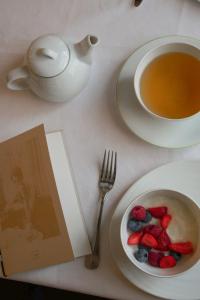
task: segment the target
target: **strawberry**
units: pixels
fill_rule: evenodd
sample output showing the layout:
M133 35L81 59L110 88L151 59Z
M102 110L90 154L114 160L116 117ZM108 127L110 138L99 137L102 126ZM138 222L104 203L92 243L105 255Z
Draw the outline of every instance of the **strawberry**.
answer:
M157 240L158 243L157 248L159 250L163 251L167 251L169 249L169 245L171 242L170 238L169 237L169 236L165 230L163 230L159 236Z
M169 244L169 249L181 254L189 254L193 252L193 246L191 242L181 242L179 243L173 243Z
M133 232L129 237L127 243L130 245L135 245L139 243L140 239L143 234L142 232Z
M167 214L168 215L164 215L160 221L160 225L161 223L162 228L166 229L168 226L172 218L171 215Z
M161 258L159 265L160 265L160 268L171 268L175 266L176 265L176 261L174 257L170 255L166 256L163 256L165 257Z
M155 240L154 236L148 233L145 233L141 239L140 242L140 244L153 248L156 248L158 244L156 238Z
M148 225L143 228L143 232L145 233L149 233L155 237L157 239L160 234L161 234L162 230L162 228L160 226L152 224Z
M167 212L168 208L164 206L159 206L161 207L156 207L148 208L148 210L154 218L162 218L165 214L166 216Z
M138 206L140 205L136 206L132 209L131 214L131 215L135 220L142 221L145 219L146 215L146 211L144 207L142 206Z
M163 246L162 243L158 242L158 244L156 248L157 250L162 251L168 251L168 246Z
M151 252L153 251L149 252L148 259L149 264L155 267L159 267L159 263L162 257L164 257L164 254L161 252Z

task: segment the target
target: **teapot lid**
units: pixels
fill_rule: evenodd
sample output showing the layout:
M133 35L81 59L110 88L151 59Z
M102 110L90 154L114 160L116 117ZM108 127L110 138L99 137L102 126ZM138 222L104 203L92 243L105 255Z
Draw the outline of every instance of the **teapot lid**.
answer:
M44 77L53 77L57 75L63 71L66 67L69 61L70 54L69 53L69 49L63 40L59 37L55 35L51 34L52 35L45 35L40 37L33 41L28 50L27 59L28 64L33 72L37 75Z

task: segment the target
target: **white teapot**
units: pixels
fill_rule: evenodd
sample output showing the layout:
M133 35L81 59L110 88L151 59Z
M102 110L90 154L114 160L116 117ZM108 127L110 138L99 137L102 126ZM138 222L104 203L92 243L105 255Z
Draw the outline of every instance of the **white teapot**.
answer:
M59 36L53 34L49 34L40 37L33 41L30 46L25 57L24 62L22 66L13 70L8 74L7 81L7 87L12 90L22 90L28 88L41 98L53 102L62 102L67 101L79 93L86 85L89 78L92 60L91 56L93 48L98 44L98 38L94 36L88 35L80 42L74 45L68 44Z

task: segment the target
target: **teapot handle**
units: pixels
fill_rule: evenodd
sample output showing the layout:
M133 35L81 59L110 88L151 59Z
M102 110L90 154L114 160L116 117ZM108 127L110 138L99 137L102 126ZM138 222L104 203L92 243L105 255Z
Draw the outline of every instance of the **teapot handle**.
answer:
M28 88L27 77L28 79L28 74L27 70L25 66L17 68L16 68L10 71L7 77L7 85L8 89L13 90L23 90Z

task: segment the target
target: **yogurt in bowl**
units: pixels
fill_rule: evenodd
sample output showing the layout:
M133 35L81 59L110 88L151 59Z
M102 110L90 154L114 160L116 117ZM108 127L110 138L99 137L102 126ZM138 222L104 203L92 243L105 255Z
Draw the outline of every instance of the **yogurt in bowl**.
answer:
M162 190L160 189L146 192L135 199L132 202L127 208L121 220L120 232L120 236L123 249L130 261L138 268L148 274L159 277L171 277L187 271L197 263L198 263L200 256L200 209L196 202L188 196L177 191L169 190ZM138 250L138 245L130 246L127 242L131 232L127 226L131 211L136 205L141 205L146 209L154 207L167 207L168 211L172 218L166 231L170 238L172 244L191 241L193 248L193 252L187 255L183 255L182 257L173 268L165 268L165 269L154 267L146 262L142 263L135 258L134 253ZM160 221L153 218L152 217L151 224L156 224ZM169 255L166 251L165 255Z

